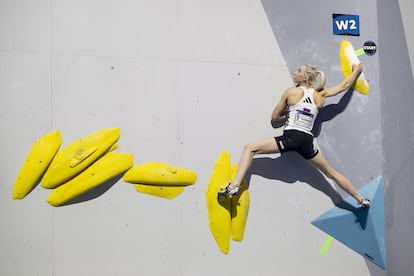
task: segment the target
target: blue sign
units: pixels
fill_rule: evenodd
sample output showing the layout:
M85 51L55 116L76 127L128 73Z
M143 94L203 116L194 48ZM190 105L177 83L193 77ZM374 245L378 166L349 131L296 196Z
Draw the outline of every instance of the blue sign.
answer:
M358 15L336 14L333 14L333 34L336 35L343 35L360 36L359 17Z

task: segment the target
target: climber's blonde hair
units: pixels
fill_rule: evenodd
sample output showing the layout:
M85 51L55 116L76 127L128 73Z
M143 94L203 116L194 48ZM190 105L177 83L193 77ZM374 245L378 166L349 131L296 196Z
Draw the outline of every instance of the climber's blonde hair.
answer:
M317 91L322 91L326 83L326 78L324 72L317 70L318 69L314 66L310 64L305 64L306 70L305 75L306 73L307 81L308 85L312 87ZM318 84L317 85L317 86L314 85Z

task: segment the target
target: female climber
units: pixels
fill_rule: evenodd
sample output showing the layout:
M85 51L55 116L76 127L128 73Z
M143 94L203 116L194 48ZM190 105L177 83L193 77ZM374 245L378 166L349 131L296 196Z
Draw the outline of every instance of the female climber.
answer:
M362 63L353 65L353 72L338 84L329 88L323 88L326 82L325 76L323 72L318 70L313 66L308 64L300 66L294 74L293 80L297 87L288 88L283 94L280 100L274 108L271 117L272 121L279 121L286 120L282 136L274 137L250 143L244 146L235 177L233 181L227 185L225 189L218 192L218 196L237 195L239 191L239 187L248 169L251 166L254 155L259 154L282 153L289 151L296 151L318 169L327 177L333 180L345 191L357 200L358 204L365 208L370 208L370 201L362 197L347 178L333 168L327 161L321 152L314 144L314 137L311 131L318 113L319 109L323 107L326 98L337 95L341 92L348 90L356 80L362 71ZM315 86L319 79L319 85Z

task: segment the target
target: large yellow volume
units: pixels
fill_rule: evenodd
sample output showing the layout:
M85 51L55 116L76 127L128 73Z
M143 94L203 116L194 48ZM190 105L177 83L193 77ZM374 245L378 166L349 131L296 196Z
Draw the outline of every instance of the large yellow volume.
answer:
M170 185L175 186L182 186L191 185L195 183L197 177L196 173L190 170L167 164L160 162L151 162L142 165L136 166L127 171L123 177L123 180L130 183L141 184L157 185L166 186Z
M352 72L352 65L360 63L360 62L351 43L351 42L345 40L341 42L340 49L340 60L343 73L344 77L348 77ZM362 94L368 94L369 90L369 84L364 75L362 71L355 83L353 87L354 89Z
M250 196L246 181L243 179L242 183L240 187L239 194L236 196L233 195L231 199L232 200L231 217L231 234L232 240L237 241L242 241L244 236L245 229L246 227L250 204ZM233 180L235 176L237 169L237 165L232 165L231 168L232 177L230 178Z
M120 136L120 128L108 128L100 130L72 143L57 153L41 181L41 185L45 188L54 188L65 182L66 182L75 176L80 173L104 154L110 150L112 146L116 143Z
M81 173L67 182L53 190L53 191L49 196L46 201L53 206L58 206L76 198L81 195L123 173L132 167L134 163L133 155L129 153L110 152L106 154Z
M223 253L228 254L230 245L231 217L231 197L218 197L218 192L226 187L230 181L231 177L230 154L224 150L216 161L206 191L206 200L208 212L209 226L212 234L218 246Z
M36 185L50 164L60 147L62 142L61 135L59 130L56 130L47 134L35 141L24 162L19 172L15 181L12 196L13 199L23 199Z

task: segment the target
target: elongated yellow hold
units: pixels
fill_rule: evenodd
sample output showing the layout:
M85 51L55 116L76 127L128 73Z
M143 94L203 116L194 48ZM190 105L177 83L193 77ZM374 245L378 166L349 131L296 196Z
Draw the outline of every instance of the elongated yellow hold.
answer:
M248 216L250 204L250 196L246 181L243 179L242 183L240 187L239 194L236 196L232 196L231 201L232 205L231 212L231 236L233 241L243 241ZM231 172L232 176L231 179L234 179L237 169L237 165L231 165Z
M343 73L344 77L348 77L352 72L352 65L360 63L360 61L356 54L351 42L345 40L341 42L340 49L340 60ZM363 72L362 72L353 86L354 89L362 94L369 94L369 84L365 77Z
M208 213L209 225L212 234L220 250L225 254L229 254L230 242L231 220L231 197L218 197L218 193L220 190L225 188L231 179L231 175L230 156L229 152L225 151L220 154L220 155L216 161L206 191L206 200Z
M71 179L80 173L104 154L108 152L111 148L118 140L120 136L120 128L107 128L88 135L81 139L77 140L58 152L49 167L42 179L41 182L42 187L47 188L54 188Z
M172 199L176 197L184 191L185 186L167 186L140 184L134 184L135 190L141 193L142 193L151 195L167 199Z
M34 142L16 178L12 194L12 199L24 199L30 191L34 188L47 169L60 147L62 142L61 135L58 129L43 136Z
M89 167L81 173L67 182L53 190L53 191L49 196L46 201L53 206L58 206L76 198L81 195L123 173L132 167L134 163L133 154L127 153L109 152L95 162Z
M123 181L136 184L144 184L166 186L183 186L192 185L196 182L197 176L194 171L167 164L160 162L152 162L137 166L136 166L127 171L123 177Z

